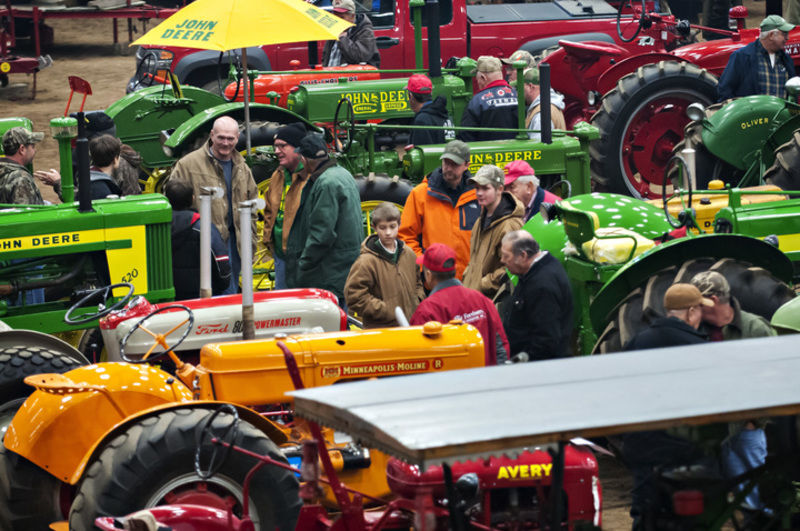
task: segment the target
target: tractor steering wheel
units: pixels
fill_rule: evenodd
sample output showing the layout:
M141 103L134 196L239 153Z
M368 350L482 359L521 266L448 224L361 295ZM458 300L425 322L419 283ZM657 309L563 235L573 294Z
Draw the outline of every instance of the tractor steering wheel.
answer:
M684 203L684 190L669 178L669 169L676 163L682 166L682 171L676 174L689 176L689 169L685 160L680 155L674 155L668 162L665 168L664 179L662 183L662 206L668 222L673 228L678 229L684 226L692 227L696 225L692 205L692 195L693 193L691 179L686 178L688 203ZM673 217L669 211L669 201L675 197L680 197L682 209L677 218ZM667 190L668 182L671 182L673 189L671 194L667 196Z
M194 319L194 314L188 307L178 304L173 304L156 309L140 319L127 333L120 343L120 355L123 360L130 363L142 363L157 360L175 350L186 338L193 327ZM144 326L144 322L148 319L158 314L170 309L177 309L185 311L188 315L186 319L179 323L164 334L158 334L153 332ZM125 354L125 347L133 334L139 327L154 338L154 343L141 358L131 358ZM188 323L188 325L178 341L170 347L166 342L166 338L181 327ZM166 350L152 356L150 356L155 348L160 345Z
M622 0L618 6L616 21L616 26L617 34L621 41L626 43L631 42L638 36L643 27L649 26L649 20L646 10L645 0L640 0L640 6L633 7L636 0ZM622 23L623 10L625 10L626 5L630 10L632 18L629 22ZM632 34L628 35L633 27L636 26Z
M92 290L69 308L64 317L64 321L68 324L73 325L79 325L87 323L103 317L116 310L121 308L130 301L134 293L134 286L129 283L119 283L104 287ZM89 302L97 300L101 296L102 298L98 304L98 309L95 313L83 314L75 316L75 312L87 306ZM128 288L128 293L121 299L110 306L106 306L107 302L113 297L113 290L120 288Z
M347 152L351 147L355 131L355 125L354 110L352 102L346 98L342 98L338 104L335 112L333 126L333 133L335 148L339 153ZM343 104L345 105L345 113L344 120L340 120L340 114ZM341 128L342 121L348 124L346 129ZM344 141L340 143L340 134L344 132Z
M141 87L153 86L155 80L155 76L157 72L157 66L158 58L155 52L147 50L138 65L133 77L134 83L134 89Z
M233 444L238 436L239 417L237 409L231 404L222 404L211 414L207 417L200 432L197 437L194 464L196 474L203 480L209 479L218 472L233 450ZM216 427L219 432L220 428L222 432L219 436L214 435L214 422L221 413L225 413L231 416L230 424ZM207 467L203 469L203 447L211 444ZM221 452L222 457L218 459Z

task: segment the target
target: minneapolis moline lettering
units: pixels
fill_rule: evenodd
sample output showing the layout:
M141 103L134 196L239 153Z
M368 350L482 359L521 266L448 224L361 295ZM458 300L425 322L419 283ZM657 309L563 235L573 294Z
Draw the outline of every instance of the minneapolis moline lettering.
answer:
M368 375L377 373L394 372L396 366L393 362L388 364L383 364L359 366L342 366L342 376Z
M425 360L420 362L399 362L397 365L397 370L402 371L410 371L423 370L427 369L428 364Z

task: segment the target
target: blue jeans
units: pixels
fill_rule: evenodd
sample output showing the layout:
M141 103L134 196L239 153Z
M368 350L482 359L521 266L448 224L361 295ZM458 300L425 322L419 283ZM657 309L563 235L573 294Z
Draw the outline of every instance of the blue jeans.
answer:
M284 260L274 256L274 269L275 277L273 289L287 289L286 278L286 263Z
M725 476L729 478L737 476L764 464L767 453L767 446L765 433L763 429L745 429L727 439L722 446L721 460ZM744 501L745 505L753 509L765 509L760 499L757 485L746 497ZM742 483L736 487L740 489L746 484Z
M239 280L241 269L241 261L238 244L234 228L231 226L229 233L229 238L228 242L230 263L231 267L231 279L229 287L222 293L226 295L239 293Z

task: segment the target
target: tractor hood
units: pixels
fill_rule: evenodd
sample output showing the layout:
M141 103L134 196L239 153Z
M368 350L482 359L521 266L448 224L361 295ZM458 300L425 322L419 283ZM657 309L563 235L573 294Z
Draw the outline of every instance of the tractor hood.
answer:
M727 64L730 55L736 50L754 41L758 37L759 29L744 29L738 38L720 39L690 44L673 50L674 55L706 69L717 77L721 76Z

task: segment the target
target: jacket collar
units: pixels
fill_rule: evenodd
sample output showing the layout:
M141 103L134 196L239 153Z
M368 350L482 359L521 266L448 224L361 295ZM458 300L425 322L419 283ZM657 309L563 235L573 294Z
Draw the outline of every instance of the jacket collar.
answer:
M452 278L454 279L449 279L438 283L430 292L429 297L435 293L441 290L452 287L457 286L461 286L462 284L458 279Z

